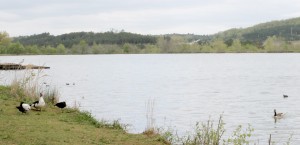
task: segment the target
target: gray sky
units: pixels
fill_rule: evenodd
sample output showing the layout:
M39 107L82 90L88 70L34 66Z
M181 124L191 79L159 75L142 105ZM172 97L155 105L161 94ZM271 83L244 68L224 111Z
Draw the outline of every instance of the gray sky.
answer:
M37 34L45 32L49 32L54 35L66 33L83 31L104 32L111 30L124 30L128 32L143 34L191 33L196 34L212 34L232 28L242 28L269 21L286 19L300 16L300 0L0 0L0 31L6 31L12 36Z

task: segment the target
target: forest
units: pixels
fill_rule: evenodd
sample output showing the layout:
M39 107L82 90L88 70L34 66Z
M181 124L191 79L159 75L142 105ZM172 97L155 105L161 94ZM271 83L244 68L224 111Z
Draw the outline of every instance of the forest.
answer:
M177 34L151 35L144 35L121 31L109 31L100 33L90 32L74 32L55 36L48 33L37 34L28 36L10 37L8 33L4 31L0 32L0 54L5 55L20 55L22 54L29 55L48 54L46 55L59 54L120 54L159 53L275 53L296 52L300 52L300 18L295 18L284 20L267 22L246 28L235 28L222 32L211 35Z

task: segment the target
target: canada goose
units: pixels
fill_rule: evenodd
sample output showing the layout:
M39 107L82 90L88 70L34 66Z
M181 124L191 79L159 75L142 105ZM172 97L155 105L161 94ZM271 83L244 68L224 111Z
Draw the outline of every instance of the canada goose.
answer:
M41 110L41 108L45 106L45 102L43 98L43 94L41 93L40 92L40 97L38 101L33 102L30 106L36 108L34 109L39 109L40 112Z
M60 102L58 103L57 103L54 105L62 109L66 107L66 103L64 102Z
M283 94L284 99L285 98L288 98L288 95Z
M279 118L283 117L284 114L282 113L278 113L277 114L276 109L274 109L274 117Z
M16 107L20 112L25 113L30 110L30 105L28 104L24 104L24 102L22 102L19 104L21 105Z

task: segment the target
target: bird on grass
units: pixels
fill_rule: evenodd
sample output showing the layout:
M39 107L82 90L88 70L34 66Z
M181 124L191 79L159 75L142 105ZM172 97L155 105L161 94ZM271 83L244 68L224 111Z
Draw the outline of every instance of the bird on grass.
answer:
M62 109L66 107L66 102L60 102L58 103L57 103L53 106L58 106L56 107L61 108L62 112L63 110Z
M66 107L66 102L58 102L60 103L57 103L54 105L62 109Z
M30 106L32 107L36 110L42 111L41 110L41 108L45 106L45 102L43 96L42 92L41 94L40 92L40 97L38 101L33 102Z
M274 109L274 118L281 118L285 115L282 113L278 113L277 114L276 109Z
M19 106L15 107L21 112L24 113L28 112L31 108L29 104L25 104L24 102L21 102Z

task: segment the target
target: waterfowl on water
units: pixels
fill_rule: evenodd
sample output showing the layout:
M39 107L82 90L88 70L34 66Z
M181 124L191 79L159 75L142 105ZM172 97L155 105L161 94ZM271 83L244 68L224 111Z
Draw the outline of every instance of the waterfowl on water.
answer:
M41 108L45 106L45 102L43 98L43 94L41 93L40 92L40 97L38 101L33 102L30 106L36 109L37 111L37 108L40 112L41 110Z
M288 98L288 95L283 94L284 99L285 98Z
M282 113L278 113L277 114L276 109L274 109L274 117L279 118L283 117L284 114Z
M21 102L19 106L16 107L20 112L25 113L31 109L29 104L25 104L24 102Z
M62 109L66 107L66 102L58 102L60 103L57 103L54 105Z

